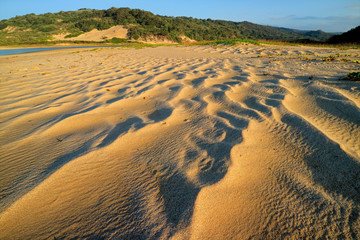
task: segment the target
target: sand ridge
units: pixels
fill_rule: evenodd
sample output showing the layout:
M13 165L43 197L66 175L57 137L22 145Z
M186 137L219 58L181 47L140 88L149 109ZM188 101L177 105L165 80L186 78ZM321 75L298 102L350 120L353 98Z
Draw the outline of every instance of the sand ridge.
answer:
M360 143L360 84L355 82L339 81L340 77L360 68L353 62L325 62L304 60L304 56L327 56L340 50L305 47L240 45L236 47L218 47L204 46L133 49L110 48L74 51L65 50L0 57L0 109L0 188L0 239L91 238L124 239L251 239L334 238L354 239L360 235ZM356 56L360 51L349 49L341 53Z
M66 38L64 37L68 35L68 33L61 34L53 36L53 40L61 40L82 41L103 41L107 39L117 38L126 39L128 38L127 34L128 30L123 26L121 25L117 25L105 30L100 30L94 29L88 32L84 33L79 36L70 38Z

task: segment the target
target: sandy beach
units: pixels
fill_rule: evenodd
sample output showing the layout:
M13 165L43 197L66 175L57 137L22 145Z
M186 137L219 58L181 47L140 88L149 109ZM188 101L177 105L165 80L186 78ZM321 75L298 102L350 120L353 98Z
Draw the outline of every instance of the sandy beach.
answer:
M357 239L360 235L360 82L339 80L350 72L359 70L360 50L296 46L244 45L235 46L171 46L137 49L114 48L72 49L4 56L0 57L0 239ZM331 55L338 56L335 61L326 62L320 59Z

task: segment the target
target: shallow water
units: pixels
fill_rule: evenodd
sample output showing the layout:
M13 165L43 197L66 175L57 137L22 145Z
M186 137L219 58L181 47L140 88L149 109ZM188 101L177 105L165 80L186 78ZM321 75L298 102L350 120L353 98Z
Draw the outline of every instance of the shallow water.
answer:
M26 53L43 51L56 50L64 49L81 48L85 48L104 47L116 47L114 46L76 46L74 47L56 47L38 48L33 48L15 49L10 49L0 50L0 56L1 56Z

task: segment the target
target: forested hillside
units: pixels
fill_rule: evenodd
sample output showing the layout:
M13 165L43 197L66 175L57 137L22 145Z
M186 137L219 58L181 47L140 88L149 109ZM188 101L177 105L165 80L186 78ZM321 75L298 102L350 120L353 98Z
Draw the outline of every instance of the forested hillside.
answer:
M329 42L332 43L360 43L360 26L355 27L357 28L352 29L347 32L343 33L344 34L334 36L329 39Z
M0 21L0 44L39 43L51 40L53 35L65 33L67 38L78 36L94 29L103 30L118 25L124 25L128 30L128 39L140 39L145 40L151 36L163 37L173 41L180 42L182 37L187 37L196 41L211 40L218 40L242 38L254 39L281 40L285 41L303 39L305 38L313 40L325 40L333 35L326 33L316 34L316 32L308 32L285 29L259 25L248 22L236 22L206 19L199 19L188 17L172 17L155 15L150 12L137 9L121 8L111 8L107 10L82 9L75 11L42 14L40 15L30 14Z

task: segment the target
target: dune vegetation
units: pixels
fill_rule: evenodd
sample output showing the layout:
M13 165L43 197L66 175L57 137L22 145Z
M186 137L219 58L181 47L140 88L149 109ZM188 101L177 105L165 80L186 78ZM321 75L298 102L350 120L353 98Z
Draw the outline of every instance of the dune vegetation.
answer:
M146 40L152 37L164 38L176 42L181 42L185 38L191 39L197 41L214 41L232 39L256 39L290 41L303 41L305 38L308 41L324 41L334 35L320 31L301 31L297 30L264 26L248 22L237 22L207 19L198 19L190 17L173 17L156 15L150 12L137 9L123 8L111 8L106 10L82 9L74 11L40 14L41 15L29 14L0 21L0 45L44 43L54 40L53 36L59 34L65 34L65 38L69 40L73 38L95 29L100 30L105 30L115 26L122 25L128 30L126 38L134 40Z

